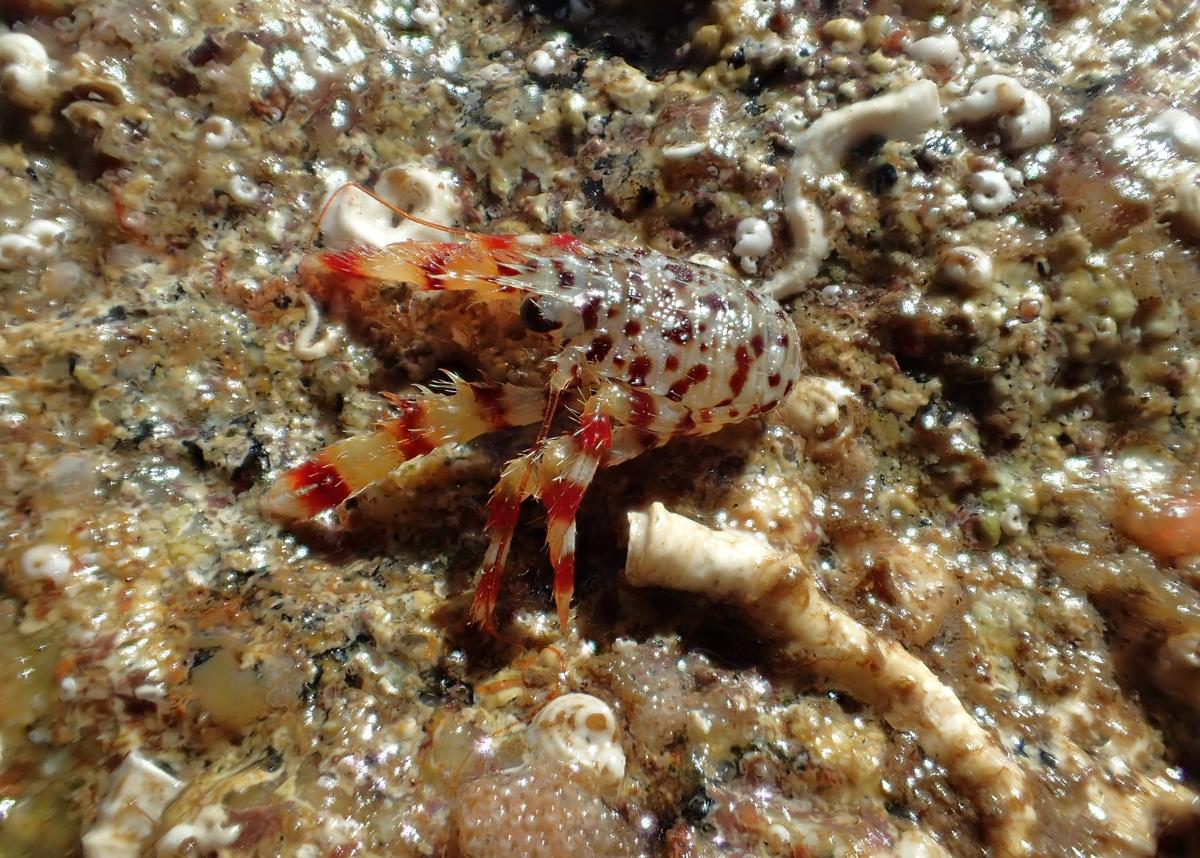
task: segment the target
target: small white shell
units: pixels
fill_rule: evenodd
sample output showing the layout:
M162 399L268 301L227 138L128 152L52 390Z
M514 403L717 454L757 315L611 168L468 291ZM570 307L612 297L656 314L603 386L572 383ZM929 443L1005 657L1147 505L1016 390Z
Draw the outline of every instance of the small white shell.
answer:
M14 103L27 108L37 108L49 95L48 77L50 68L48 55L41 43L35 38L26 34L9 32L0 35L0 90Z
M447 24L436 3L425 6L419 6L412 11L411 16L413 22L425 28L431 35L438 36L445 32Z
M1186 157L1200 161L1200 119L1178 108L1168 108L1151 123L1152 130L1167 137L1178 152Z
M625 755L617 737L617 723L613 711L603 700L585 693L568 693L553 700L542 709L530 725L526 734L529 747L534 754L545 759L566 761L595 771L606 785L617 786L624 779Z
M947 283L958 288L965 287L972 290L980 290L991 284L994 273L994 266L990 255L977 247L962 244L947 251L940 260L939 275Z
M1044 98L1027 88L1017 80L1007 75L987 75L974 83L967 95L949 108L954 121L977 121L996 116L1000 117L998 124L1007 144L1014 149L1022 149L1045 142L1051 136L1052 120L1050 108Z
M207 148L217 150L229 147L234 141L236 133L236 128L231 120L221 115L213 114L200 125L197 133L203 145Z
M41 544L30 547L22 554L20 564L23 574L30 579L50 581L59 587L66 582L70 574L72 563L70 556L59 546L50 544Z
M553 73L555 66L554 60L546 50L538 49L531 52L526 59L526 68L533 75L540 77L544 77Z
M337 333L331 329L327 330L319 340L315 337L320 324L320 316L316 304L308 294L304 293L302 297L306 306L306 320L297 333L293 343L292 352L300 360L316 360L327 356L336 348L338 341Z
M966 184L972 192L969 198L970 205L978 211L985 214L995 214L1007 208L1015 199L1015 195L1003 173L995 170L982 170L968 176Z
M242 206L251 206L259 201L261 194L259 187L248 177L244 175L234 175L229 181L227 191L231 199L236 203Z

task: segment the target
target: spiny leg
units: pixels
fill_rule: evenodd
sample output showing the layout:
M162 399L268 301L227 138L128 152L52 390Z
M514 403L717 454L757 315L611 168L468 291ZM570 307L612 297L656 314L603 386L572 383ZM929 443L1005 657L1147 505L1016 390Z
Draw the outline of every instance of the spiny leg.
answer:
M472 602L471 619L491 634L495 633L493 617L505 564L523 500L530 495L530 472L536 467L542 451L540 446L507 463L488 501L486 531L489 535L489 544L481 565L481 571Z
M492 536L472 607L472 618L488 630L494 630L492 618L509 544L521 503L528 497L539 497L547 511L547 547L555 573L555 601L561 628L566 631L574 585L576 534L576 516L585 493L599 467L620 464L665 443L676 434L687 434L684 428L698 425L691 413L669 399L607 383L585 403L576 433L553 438L508 464L489 501L488 529ZM613 427L613 420L633 424Z
M491 430L535 423L542 417L546 400L545 390L508 385L469 383L451 375L454 391L446 396L428 392L412 398L392 398L401 415L380 424L376 431L345 439L322 450L311 459L281 475L263 497L262 507L267 516L289 522L307 519L340 504L384 478L405 461L428 453L446 443L463 443Z
M584 495L611 446L613 438L612 419L599 402L594 400L586 405L577 430L574 434L554 439L553 446L546 451L540 473L541 485L538 493L547 512L547 528L546 541L551 562L555 572L554 593L560 627L565 631L568 626L569 608L574 586L576 531L576 516Z
M565 631L574 587L576 535L576 516L583 497L598 468L621 464L665 443L674 435L697 425L693 415L686 409L666 398L617 384L606 384L586 403L579 429L574 435L555 439L547 446L539 473L543 482L538 492L547 510L547 546L555 574L555 601L561 628ZM613 420L624 424L613 429Z
M607 445L595 445L595 439L587 440L589 433L584 431L566 440L572 448L565 452L560 472L549 476L539 493L546 507L548 520L546 541L551 561L555 571L555 597L560 626L565 629L574 587L576 536L576 516L583 497L598 468L619 465L666 443L671 437L628 426L613 428ZM541 470L548 473L552 468L548 462Z
M578 431L571 435L555 437L511 462L507 465L489 500L487 526L491 539L483 564L472 608L472 618L489 631L494 631L493 615L505 562L521 504L528 497L539 497L547 511L547 543L555 575L555 598L561 629L566 629L574 575L575 517L583 496L611 442L611 420L607 415L585 410Z
M567 349L556 357L544 408L541 427L533 448L507 464L489 499L486 529L490 537L471 609L472 619L491 634L495 634L493 618L504 568L522 502L528 497L537 495L544 479L534 472L542 467L547 446L552 450L557 438L544 445L562 393L576 383L584 358L577 349Z

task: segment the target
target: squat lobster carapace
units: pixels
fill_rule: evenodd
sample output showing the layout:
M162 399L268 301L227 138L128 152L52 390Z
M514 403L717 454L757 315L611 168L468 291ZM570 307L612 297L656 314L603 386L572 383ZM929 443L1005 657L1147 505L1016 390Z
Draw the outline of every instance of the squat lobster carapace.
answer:
M490 631L502 573L521 503L530 497L540 500L547 512L547 546L555 574L554 594L560 624L566 630L574 577L576 511L598 468L623 463L680 435L704 435L771 410L791 391L800 372L798 335L790 319L775 301L722 272L640 248L592 245L570 235L498 236L446 230L459 240L440 242L404 241L381 248L356 247L315 254L328 276L377 287L403 282L422 292L468 290L476 300L511 302L534 346L543 350L550 381L545 389L452 378L453 392L391 399L399 414L370 433L341 440L283 474L262 500L264 511L277 520L300 521L337 506L383 478L402 463L448 443L462 443L495 429L542 424L533 448L506 465L488 503L486 527L490 537L472 608L472 618ZM579 415L574 432L547 438L558 407L569 402Z

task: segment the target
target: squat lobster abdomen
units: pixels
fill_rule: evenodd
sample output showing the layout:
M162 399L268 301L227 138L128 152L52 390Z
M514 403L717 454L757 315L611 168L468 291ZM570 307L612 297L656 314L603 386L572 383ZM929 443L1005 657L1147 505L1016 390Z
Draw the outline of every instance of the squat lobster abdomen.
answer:
M537 497L548 511L547 542L555 574L555 596L560 623L565 630L573 585L576 514L597 468L627 461L678 436L706 434L773 409L792 389L801 369L796 328L777 303L723 273L647 250L589 245L572 236L488 236L463 233L461 242L403 242L379 249L355 248L316 254L329 276L354 282L356 288L405 282L421 292L469 291L475 300L507 302L547 364L550 380L547 390L453 379L454 393L392 400L401 413L374 432L340 441L283 474L263 498L264 511L282 521L304 520L342 503L407 461L447 443L462 443L494 429L542 423L535 446L506 466L488 504L487 529L490 535L472 611L473 619L491 630L500 581L521 502ZM574 433L545 438L564 396L577 403L580 416Z

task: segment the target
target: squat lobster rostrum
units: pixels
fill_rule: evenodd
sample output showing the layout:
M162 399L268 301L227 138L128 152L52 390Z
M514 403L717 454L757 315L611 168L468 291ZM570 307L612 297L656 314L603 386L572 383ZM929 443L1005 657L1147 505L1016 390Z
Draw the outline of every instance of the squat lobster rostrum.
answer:
M703 435L772 410L790 393L800 372L799 342L794 324L775 301L722 272L645 249L590 244L570 235L487 235L442 228L456 237L451 241L403 241L381 248L356 247L316 253L320 268L360 289L404 283L422 292L469 291L475 300L510 302L547 365L549 380L545 390L451 376L453 392L389 398L399 413L372 432L339 441L283 474L263 497L264 512L280 521L304 520L339 505L385 477L401 464L446 444L463 443L494 429L542 424L534 447L507 464L488 502L486 528L490 537L472 607L472 618L490 631L502 574L521 503L532 496L547 510L547 548L555 572L554 595L561 628L566 629L573 588L577 510L598 468L624 463L679 436ZM547 437L556 413L566 398L577 406L576 429L567 435Z

